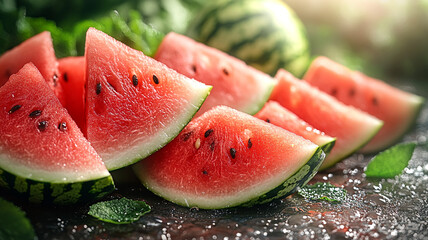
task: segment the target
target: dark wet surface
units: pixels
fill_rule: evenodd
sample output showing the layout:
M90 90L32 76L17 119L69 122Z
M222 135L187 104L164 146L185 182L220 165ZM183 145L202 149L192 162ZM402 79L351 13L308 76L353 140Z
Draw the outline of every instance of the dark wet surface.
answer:
M415 127L402 141L417 141L418 145L408 167L402 174L393 179L366 179L363 173L366 165L373 155L355 154L327 171L318 173L311 182L328 182L346 189L348 193L347 199L341 203L333 203L307 200L295 194L287 198L264 205L246 209L207 210L189 209L168 202L152 194L136 182L117 183L118 190L105 199L124 197L146 201L152 208L151 212L135 223L124 225L117 225L101 222L86 214L90 205L76 206L66 208L28 205L14 202L25 210L35 229L39 239L345 239L428 239L428 107L425 106Z

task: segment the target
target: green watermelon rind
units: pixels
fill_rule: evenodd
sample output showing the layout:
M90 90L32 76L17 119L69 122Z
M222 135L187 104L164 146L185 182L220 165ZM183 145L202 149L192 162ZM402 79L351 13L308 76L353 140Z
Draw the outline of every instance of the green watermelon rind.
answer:
M41 204L69 205L93 201L101 198L114 191L115 187L113 179L110 175L96 179L88 180L88 181L64 183L55 183L39 181L21 177L15 174L0 168L0 187L8 190L21 198L33 203Z
M373 128L373 130L371 134L366 136L367 137L366 140L361 142L360 145L359 145L352 150L349 151L348 150L346 155L340 156L333 160L328 162L324 161L324 164L320 167L319 171L322 171L327 169L333 166L337 163L346 158L352 155L359 150L369 142L373 139L373 138L379 131L382 127L383 125L383 121L379 120L379 124L378 124L377 128Z
M293 174L289 177L282 183L273 189L258 197L245 202L236 206L243 207L251 207L255 205L265 204L270 202L276 199L284 198L296 192L299 188L304 186L315 176L318 171L319 167L321 166L326 155L322 149L319 146L314 153L308 161Z
M190 109L195 111L190 111L189 115L184 115L180 118L182 125L173 133L175 134L170 135L168 140L163 142L154 148L151 149L144 154L140 154L136 157L126 162L126 163L119 161L120 165L111 165L111 162L106 163L106 166L109 171L117 170L136 163L151 155L159 150L165 146L175 138L187 125L193 118L198 111L209 95L212 88L212 86L208 85L204 85L204 92L195 98L199 98L199 102L195 102L190 106L194 106Z
M298 188L303 186L313 178L321 165L326 155L325 154L320 147L316 147L310 158L298 169L280 184L272 189L252 199L242 199L242 201L233 203L227 202L221 203L217 201L215 206L207 204L203 205L203 204L194 203L191 205L187 204L187 200L181 201L177 201L163 194L155 188L151 187L148 181L141 181L145 187L156 195L176 204L186 207L191 207L195 206L204 209L220 209L238 207L249 207L260 204L264 204L272 201L273 200L288 196L296 192ZM138 168L134 168L137 175L141 173Z
M329 153L330 153L334 146L336 142L336 138L329 137L332 139L329 141L324 143L324 144L318 146L323 150L323 152L327 155Z
M291 34L283 31L282 26L278 27L270 19L264 17L269 8L257 8L258 1L251 2L239 0L237 1L220 1L207 5L195 18L188 27L187 34L195 39L208 45L219 49L227 53L243 60L248 64L273 76L279 68L284 68L292 72L297 76L301 76L309 65L310 61L309 43L306 38L306 32L303 25L298 18L294 11L280 1L270 1L279 5L283 6L290 15L289 19L293 21L295 34ZM290 39L294 43L290 49ZM282 57L278 58L276 54L281 53ZM251 21L255 21L258 25L255 26ZM273 42L268 46L264 43ZM254 49L260 49L260 52L254 51ZM243 36L251 33L251 36Z

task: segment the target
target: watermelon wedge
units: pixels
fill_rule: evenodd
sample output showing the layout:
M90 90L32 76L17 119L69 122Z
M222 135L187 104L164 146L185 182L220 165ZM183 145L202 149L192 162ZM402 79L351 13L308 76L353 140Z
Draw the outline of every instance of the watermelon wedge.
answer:
M36 67L31 63L25 65L18 73L11 76L9 80L0 89L0 120L2 124L0 128L0 186L7 188L27 198L32 202L41 203L41 202L61 204L69 204L99 198L114 190L113 182L111 177L100 157L91 146L70 116L53 93Z
M377 135L360 151L365 152L376 152L386 148L397 142L407 131L414 123L422 108L424 101L422 97L403 91L388 84L380 80L369 77L359 72L350 70L344 66L325 57L318 57L312 63L304 78L308 83L331 95L340 101L348 105L353 106L374 116L384 121L384 125Z
M224 106L218 106L192 120L180 134L170 143L159 151L134 166L134 170L144 185L156 194L179 205L209 209L225 208L237 206L249 206L266 203L272 200L292 194L299 187L305 184L315 175L325 156L324 152L316 145L309 141L290 132L244 113Z
M271 96L271 100L275 100L280 104L317 129L324 132L329 135L336 138L336 143L329 155L325 159L320 169L322 170L332 166L337 162L345 158L364 146L367 142L373 138L383 125L382 121L370 115L350 106L347 106L329 95L311 86L307 83L296 78L290 73L282 69L275 75L278 83Z
M86 91L86 136L103 160L109 170L117 169L134 163L150 155L176 137L193 116L202 104L210 91L211 87L186 77L138 51L131 48L100 31L90 27L87 33L85 50L87 86Z
M309 140L321 147L323 151L327 154L331 151L335 143L336 139L327 135L323 132L316 129L282 106L274 101L268 101L265 105L255 116L256 117L270 123L285 129Z
M85 61L85 57L81 56L79 57L69 57L63 58L58 60L59 65L60 79L60 83L62 86L64 103L64 107L68 110L69 113L80 129L84 130L85 118L85 89L86 79L85 70L86 66Z
M180 73L206 84L213 86L211 93L197 114L197 116L217 105L224 105L253 115L261 109L269 97L276 82L268 75L247 65L242 61L216 49L197 42L185 36L171 32L165 36L158 49L154 58Z
M58 66L50 32L45 31L34 36L28 39L19 45L3 54L0 58L0 87L6 83L11 75L18 72L26 63L32 62L38 69L48 84L55 93L57 97L59 97L61 102L64 102L60 97L62 94L61 88L58 83L59 77Z

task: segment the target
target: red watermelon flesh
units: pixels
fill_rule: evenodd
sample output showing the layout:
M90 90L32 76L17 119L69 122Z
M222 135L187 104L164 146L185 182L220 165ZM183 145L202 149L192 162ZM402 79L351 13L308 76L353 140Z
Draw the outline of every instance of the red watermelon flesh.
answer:
M199 108L209 93L210 87L182 75L140 52L131 48L100 31L90 28L87 33L85 50L87 86L86 91L86 134L88 139L103 159L109 171L129 165L146 157L162 147L174 138L189 121Z
M11 76L9 81L0 89L0 117L2 124L0 130L0 168L21 177L43 182L62 183L91 180L106 177L110 175L101 159L83 135L75 123L48 86L40 73L32 63L25 65L18 73Z
M59 77L58 66L52 41L51 34L45 31L28 39L19 45L3 54L0 58L0 87L6 83L11 75L18 72L26 63L32 62L38 69L48 84L59 98L62 94L60 86L58 83ZM62 99L60 99L61 103Z
M282 69L276 75L278 83L271 96L271 100L274 100L317 129L324 132L330 136L335 137L336 141L335 145L330 153L326 158L320 169L324 169L329 167L363 147L368 141L372 139L382 126L382 121L368 114L350 106L345 105L329 95L311 86L306 82L296 78L290 73Z
M175 203L189 207L209 208L225 208L244 204L249 201L255 203L252 199L262 198L270 195L270 190L277 188L273 194L274 198L290 194L298 187L306 183L316 172L325 155L316 145L309 141L288 131L236 110L223 106L218 106L191 121L181 133L169 144L143 161L134 166L134 170L146 187L155 193ZM304 174L292 175L302 169ZM311 164L317 166L311 169ZM311 159L316 162L310 163Z
M190 78L192 78L209 85L213 86L211 93L197 114L199 115L213 107L219 105L225 105L250 114L254 114L259 111L267 100L275 83L271 77L266 74L247 65L242 61L218 50L197 42L185 36L170 32L163 40L156 53L155 58L169 67Z
M84 130L85 116L85 89L86 79L85 70L86 66L85 61L85 57L80 56L78 57L69 57L63 58L58 60L59 66L60 77L60 81L63 90L64 106L67 110L80 129Z
M304 78L308 83L333 96L340 101L348 105L353 106L374 116L384 121L384 125L377 135L361 150L364 152L372 152L381 150L389 146L398 141L413 124L419 113L424 100L423 98L391 86L380 80L369 77L359 72L350 70L344 66L325 57L317 57L313 62Z
M329 136L315 128L310 125L301 119L296 115L280 105L274 101L268 101L265 105L255 116L256 117L270 123L292 132L309 140L321 147L325 153L329 153L333 147L335 142L335 138Z

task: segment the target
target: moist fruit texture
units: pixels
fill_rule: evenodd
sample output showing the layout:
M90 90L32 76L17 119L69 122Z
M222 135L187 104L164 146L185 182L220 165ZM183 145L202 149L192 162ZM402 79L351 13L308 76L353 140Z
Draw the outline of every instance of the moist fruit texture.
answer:
M323 151L327 154L331 151L335 143L335 138L329 136L315 128L310 125L301 119L296 115L280 105L274 101L268 101L262 109L262 110L254 116L258 118L287 130L303 137L311 141L321 147Z
M55 94L63 104L61 85L58 83L59 77L58 64L56 59L52 41L51 34L45 31L30 38L14 48L4 53L0 58L0 87L6 83L11 75L18 72L25 64L32 62L38 69L50 87L55 93Z
M359 72L350 70L344 66L325 57L319 57L314 60L304 78L308 83L329 94L345 104L353 106L374 116L384 121L384 125L377 135L360 151L365 152L375 152L384 149L398 141L414 123L422 108L424 101L422 97L403 91L388 84L380 80L369 77Z
M134 163L148 156L165 145L178 135L203 103L210 91L211 87L182 75L140 52L129 47L98 30L90 28L87 33L85 50L87 86L86 91L86 136L92 145L102 158L109 170L117 169Z
M91 146L70 116L53 93L36 67L31 63L25 65L17 74L13 74L7 82L0 89L0 119L2 123L0 127L0 186L17 193L32 202L43 203L69 204L84 201L97 199L114 190L113 182L111 177L100 157Z
M292 194L299 187L304 185L315 175L325 156L324 152L319 147L308 140L283 129L251 116L225 106L219 106L192 120L186 128L169 144L148 158L134 166L134 170L146 187L155 193L175 203L185 206L212 209L239 206L250 206L263 203Z
M271 96L271 100L275 100L280 104L317 129L324 132L330 136L335 137L336 141L335 145L330 153L326 158L320 169L324 169L329 167L353 153L359 149L372 139L382 126L383 122L376 118L355 108L346 105L340 102L331 96L311 86L306 82L296 78L290 73L282 69L276 75L278 83Z
M156 59L164 63L169 67L189 77L213 86L212 91L198 113L200 115L215 106L220 105L225 105L250 114L254 114L261 109L269 97L275 83L271 77L264 73L250 67L240 60L230 56L218 50L197 42L185 36L174 33L169 33L162 42L155 56Z

